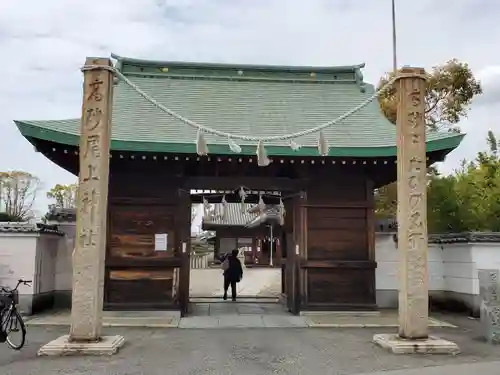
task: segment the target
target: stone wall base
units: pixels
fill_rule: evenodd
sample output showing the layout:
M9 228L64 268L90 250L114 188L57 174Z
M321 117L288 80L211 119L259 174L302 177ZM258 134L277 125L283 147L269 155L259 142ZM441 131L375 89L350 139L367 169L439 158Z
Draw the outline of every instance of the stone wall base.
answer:
M70 290L57 290L59 291L54 291L54 301L53 308L58 309L69 309L71 308L72 300L72 291Z
M41 293L32 295L30 294L21 294L19 297L19 309L22 314L28 316L52 309L67 309L71 308L71 291L53 291L51 292Z
M19 303L18 307L20 312L24 315L32 315L43 311L52 308L53 304L53 292L49 292L45 293L41 293L33 295L29 294L19 294Z
M38 352L38 356L56 356L79 355L84 355L103 356L116 354L123 345L125 341L123 337L118 335L116 336L103 336L99 342L89 343L77 343L68 341L70 336L66 335L58 338L41 347Z
M377 345L395 354L449 354L456 355L460 353L460 350L457 344L446 340L431 336L425 340L408 340L402 339L396 334L375 334L372 341Z

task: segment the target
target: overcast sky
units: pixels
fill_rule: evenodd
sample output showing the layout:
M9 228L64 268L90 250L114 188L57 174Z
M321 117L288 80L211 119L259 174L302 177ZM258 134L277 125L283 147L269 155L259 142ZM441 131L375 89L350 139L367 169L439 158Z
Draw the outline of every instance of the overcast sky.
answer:
M25 170L39 176L47 189L57 183L73 183L75 178L35 152L32 147L18 132L12 119L58 119L78 117L80 113L82 76L79 69L87 56L109 56L112 51L122 56L151 59L238 63L302 65L344 65L366 62L365 80L376 84L381 75L392 68L391 13L390 0L103 0L99 4L81 0L0 0L0 64L3 80L0 90L0 126L2 130L0 141L0 170ZM500 24L500 2L493 0L397 0L399 65L431 67L453 58L468 62L483 84L485 95L474 103L468 119L459 125L468 134L461 146L448 157L442 169L452 171L462 158L472 158L485 144L484 139L488 129L494 129L500 115ZM48 203L43 191L37 202L37 208L44 212Z

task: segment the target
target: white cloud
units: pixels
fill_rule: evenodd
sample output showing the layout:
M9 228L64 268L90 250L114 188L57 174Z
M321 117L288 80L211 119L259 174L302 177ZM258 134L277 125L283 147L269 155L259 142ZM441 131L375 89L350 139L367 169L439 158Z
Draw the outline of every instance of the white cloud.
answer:
M150 59L253 63L320 65L340 65L366 62L365 78L374 83L386 71L392 69L390 0L257 0L253 1L233 0L106 0L93 7L83 0L3 0L0 4L0 43L3 83L0 93L2 108L0 115L0 170L11 169L27 170L40 176L48 188L56 183L71 183L75 178L34 152L29 143L20 136L11 120L16 119L45 119L78 116L80 109L81 74L78 69L88 55L108 56L112 52L126 56ZM397 4L398 22L398 58L400 65L420 65L428 68L454 57L467 61L483 80L485 95L474 104L469 117L461 126L469 133L462 145L448 159L443 169L450 170L462 157L472 157L484 144L485 133L500 113L492 104L500 102L500 55L496 52L500 33L497 18L499 3L486 0L453 0L409 2L399 0ZM38 208L44 210L48 200L39 198Z

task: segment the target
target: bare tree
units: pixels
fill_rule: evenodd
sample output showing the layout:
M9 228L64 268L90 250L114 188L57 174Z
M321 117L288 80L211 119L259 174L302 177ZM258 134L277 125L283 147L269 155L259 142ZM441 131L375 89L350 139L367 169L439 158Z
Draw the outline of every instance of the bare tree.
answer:
M0 172L0 203L2 203L4 211L13 219L20 221L26 220L31 218L33 214L32 210L35 199L41 187L41 184L39 178L27 172L21 171L12 171L10 172Z

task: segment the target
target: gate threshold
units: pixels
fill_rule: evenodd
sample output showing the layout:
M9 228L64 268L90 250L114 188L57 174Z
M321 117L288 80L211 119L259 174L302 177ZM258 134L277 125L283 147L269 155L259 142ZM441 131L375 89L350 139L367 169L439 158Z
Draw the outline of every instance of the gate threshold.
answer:
M258 297L252 296L244 297L246 296L241 296L237 298L236 303L247 303L270 304L275 304L280 302L280 299L277 297ZM227 300L223 300L221 296L209 296L205 297L191 297L189 301L192 303L235 303L233 300L232 302L230 296Z

